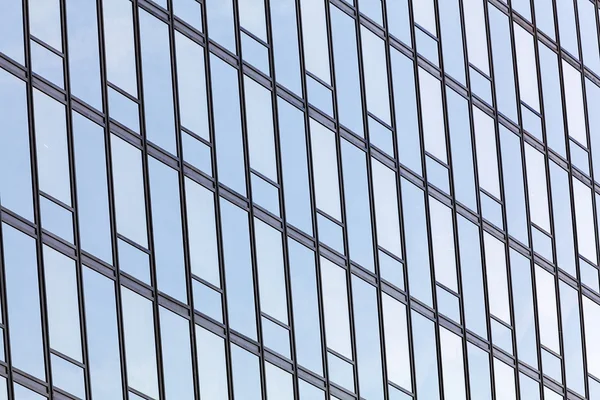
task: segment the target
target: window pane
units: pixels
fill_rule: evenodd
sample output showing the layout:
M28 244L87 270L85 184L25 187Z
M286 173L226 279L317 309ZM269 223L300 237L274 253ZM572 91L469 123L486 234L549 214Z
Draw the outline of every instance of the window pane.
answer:
M214 194L210 191L187 177L185 179L188 236L190 244L189 246L191 269L193 273L216 286L220 286L220 274L216 230Z
M450 133L450 142L452 153L452 162L455 191L455 195L457 200L473 210L477 210L474 168L473 152L468 103L466 99L456 93L454 90L446 89L446 93L448 105L448 121Z
M455 258L454 239L454 229L452 215L452 210L430 196L429 199L429 204L434 265L435 267L436 280L456 292L458 292Z
M336 7L330 6L331 21L332 29L336 84L338 100L338 110L340 123L347 127L359 136L363 136L363 118L357 46L355 20Z
M322 374L321 336L317 287L317 281L314 252L292 239L288 239L289 257L291 281L291 289L293 297L293 310L295 335L298 363L318 374Z
M33 221L33 213L29 134L28 125L28 115L25 83L5 71L0 69L0 112L0 118L3 127L0 131L0 170L5 171L11 170L11 173L0 173L0 202L3 206L28 219ZM13 7L14 2L3 4L2 19L5 14L7 7ZM0 23L0 30L5 26ZM1 38L5 37L0 31Z
M561 322L564 347L565 369L567 386L572 389L583 395L585 393L584 382L583 358L582 351L581 322L579 311L579 303L578 292L573 288L567 284L561 281L559 285L560 290Z
M210 59L211 67L212 92L216 151L219 179L222 183L242 194L246 194L245 168L244 163L244 154L240 121L239 96L239 91L237 71L216 56L211 55ZM209 4L216 3L217 0L212 0Z
M391 124L389 98L389 91L388 84L384 41L373 33L372 31L361 25L361 37L363 56L363 63L367 106L368 110L386 123Z
M490 312L510 325L510 316L508 294L508 287L505 254L505 244L492 236L488 232L484 233L485 254Z
M264 175L277 183L277 170L274 137L272 107L271 92L261 85L252 79L244 75L245 104L246 112L246 126L248 138L250 165L253 169Z
M91 391L93 398L122 398L121 372L119 342L117 324L114 282L89 268L85 267L83 273L84 295L86 318L88 353L89 360Z
M100 68L98 38L97 13L96 4L92 2L66 1L69 60L71 93L98 109L102 110L101 84L100 79Z
M221 199L221 219L223 242L223 247L227 293L227 304L229 312L229 321L232 328L246 335L251 338L256 339L256 329L253 276L248 227L248 214L240 208L225 200Z
M157 365L155 349L154 320L152 302L128 289L121 287L121 293L123 313L124 339L127 367L127 376L129 386L153 398L159 398L158 390Z
M342 164L346 215L349 246L349 251L351 259L369 270L374 271L373 258L373 241L370 208L369 191L366 164L366 154L361 150L351 144L345 140L341 140L342 158Z
M411 295L422 301L426 304L432 306L431 282L428 243L424 197L423 191L407 181L408 180L402 179L403 216L406 231L412 233L405 238L407 251L406 258Z
M399 218L396 176L395 172L391 170L378 161L372 158L373 187L375 207L375 217L377 225L377 238L379 245L400 258L402 257L401 238Z
M302 28L304 47L306 69L327 83L330 83L329 56L327 34L327 28L324 2L319 0L300 0L302 22L304 30Z
M82 362L82 351L81 344L76 267L75 261L44 245L43 251L46 297L47 303L50 347L78 361Z
M298 46L297 15L296 5L294 0L281 0L270 3L271 20L274 58L277 81L293 91L296 95L301 95L302 91L300 77L300 70L299 51Z
M458 231L463 294L465 319L467 329L471 330L482 337L487 339L487 330L484 294L482 265L481 260L481 243L479 237L479 230L477 226L473 224L463 217L458 217Z
M23 29L22 2L14 1L10 2L4 2L2 6L3 8L2 12L0 15L0 51L20 63L24 65L23 36Z
M307 152L304 115L300 110L278 97L280 141L282 157L281 161L287 222L299 228L307 233L312 234L312 218L307 157Z
M181 33L176 32L175 37L177 64L178 94L181 125L185 127L204 139L209 140L208 114L206 88L204 49L199 45ZM196 0L188 0L194 3Z
M113 180L115 201L115 209L118 232L145 247L147 246L146 216L145 207L144 183L142 172L142 160L140 151L115 135L111 135Z
M173 97L168 29L167 25L140 9L139 17L141 41L141 46L144 98L144 106L147 138L171 153L176 154L176 148L174 128Z
M416 389L419 394L419 398L435 400L440 398L438 386L438 372L436 348L437 348L435 333L435 327L433 322L412 310L412 327L414 351L414 357L416 376Z
M232 345L231 350L234 396L237 398L251 400L258 400L262 399L261 388L261 382L258 357L250 353L236 345Z
M314 182L317 207L338 220L341 220L340 201L337 158L336 138L334 133L311 118L310 124Z
M464 373L463 351L461 338L444 328L440 328L440 340L441 350L444 393L445 398L452 398L461 399L466 398L466 393Z
M225 353L224 340L220 337L196 325L196 336L200 393L201 398L206 399L225 400L229 398L228 394L227 371Z
M137 89L136 66L134 43L134 36L132 16L132 2L121 0L106 0L102 2L103 8L104 35L106 52L107 79L135 97L137 97Z
M519 359L534 367L538 367L537 346L536 332L532 285L532 281L530 261L516 251L511 249L510 252L511 277L513 296L515 327L515 333L517 344L517 350Z
M286 289L283 261L282 242L282 237L281 233L258 219L254 217L255 239L256 253L259 283L261 307L261 311L277 319L284 324L288 324Z
M4 267L6 283L7 307L11 338L10 347L13 366L22 370L40 379L45 380L45 373L44 350L42 336L41 318L38 279L36 243L34 239L20 232L6 224L2 224Z
M353 305L356 339L358 374L361 396L373 400L384 399L381 352L380 347L381 341L379 331L379 311L377 301L377 291L375 287L359 278L353 275L352 278L352 285Z
M166 399L194 399L194 391L191 358L190 335L189 321L173 313L160 306L161 344L162 344L164 378Z
M348 302L348 294L346 278L347 271L321 256L320 258L322 281L325 325L327 342L328 347L349 358L352 359L352 354L350 332Z
M167 294L185 303L187 291L183 255L183 246L179 190L179 178L177 172L154 158L149 157L149 167L152 213L154 248L158 289Z
M111 231L109 211L104 131L100 126L92 122L78 113L73 113L74 144L79 224L79 231L82 249L101 258L108 263L112 263L112 254Z
M410 355L409 348L407 326L407 315L406 306L384 293L382 296L384 327L386 357L386 361L389 379L396 384L410 391L412 386L411 381Z
M395 116L396 117L395 126L403 129L397 128L397 146L400 162L404 164L421 176L421 139L419 133L418 116L416 100L416 93L414 75L414 65L412 60L392 48L391 51L391 58L393 79ZM394 3L398 3L395 1L391 1L387 4Z
M34 89L34 113L37 157L39 189L53 196L67 205L71 205L70 173L67 142L65 106L39 91Z

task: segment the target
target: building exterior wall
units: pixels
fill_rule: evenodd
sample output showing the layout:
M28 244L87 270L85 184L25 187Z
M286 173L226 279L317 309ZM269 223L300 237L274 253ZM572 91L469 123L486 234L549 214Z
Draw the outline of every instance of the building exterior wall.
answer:
M600 94L599 3L592 0L455 0L3 0L0 11L0 399L259 400L425 400L600 399L600 285L599 281L600 163Z

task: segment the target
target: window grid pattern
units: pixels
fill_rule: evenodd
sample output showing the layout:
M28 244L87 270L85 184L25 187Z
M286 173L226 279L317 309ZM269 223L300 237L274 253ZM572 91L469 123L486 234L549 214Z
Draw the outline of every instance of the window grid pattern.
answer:
M0 256L0 399L369 399L600 399L600 350L596 339L600 317L599 245L600 205L600 120L595 110L600 101L599 3L588 0L344 0L91 0L11 0L0 3Z

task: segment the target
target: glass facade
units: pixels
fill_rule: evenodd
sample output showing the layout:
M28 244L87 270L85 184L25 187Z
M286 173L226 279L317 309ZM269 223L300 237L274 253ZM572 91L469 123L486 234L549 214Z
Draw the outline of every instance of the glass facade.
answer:
M361 400L600 400L600 26L597 0L0 0L0 400L76 399L101 400Z

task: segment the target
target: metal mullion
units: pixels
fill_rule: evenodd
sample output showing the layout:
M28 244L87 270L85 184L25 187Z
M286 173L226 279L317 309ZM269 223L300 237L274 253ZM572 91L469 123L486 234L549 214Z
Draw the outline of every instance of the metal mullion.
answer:
M239 65L236 69L238 81L238 91L243 151L246 186L246 196L249 202L249 208L247 213L250 251L252 262L252 269L253 281L256 331L259 348L258 362L261 381L261 386L262 398L266 400L266 375L264 362L265 356L262 328L260 293L258 278L258 267L254 221L254 216L250 164L250 155L249 140L247 131L246 110L245 104L244 69L243 51L242 47L240 13L237 0L232 0L236 46L239 61Z
M466 318L464 308L464 304L462 278L462 267L460 257L460 248L459 237L456 192L453 169L450 125L449 120L447 90L450 88L446 85L446 78L445 67L443 56L439 56L439 61L441 73L442 93L442 104L444 108L444 121L446 144L446 148L448 175L451 203L453 230L453 238L455 253L455 271L457 275L457 283L460 319L460 324L464 334L461 338L461 343L463 351L463 373L466 397L467 399L471 399L468 351L466 336ZM440 13L439 0L434 0L434 7L436 11L436 25L438 32L438 51L442 53L443 39ZM438 285L445 289L449 289L442 285ZM440 340L440 355L442 349ZM459 7L461 3L456 3Z
M431 225L429 182L427 178L427 168L426 161L427 157L424 140L423 115L418 61L419 57L416 43L416 33L413 33L415 42L413 46L415 50L415 92L417 99L417 109L419 125L419 131L421 150L424 190L423 188L426 226L428 243L428 256L431 281L432 301L434 312L434 333L436 340L436 357L438 373L438 389L440 397L444 398L444 388L442 372L443 365L441 354L440 321L440 315L438 310L437 287L437 281L435 271L435 264L433 256L433 241ZM440 72L440 88L442 99L442 107L444 107L444 94L445 86L441 77L444 74ZM416 29L420 29L414 19L414 15L411 11L411 31L415 32ZM439 42L438 45L438 64L440 59L439 50ZM433 12L436 14L436 27L439 29L437 21L437 13ZM410 11L415 10L411 3ZM417 394L416 385L414 393ZM436 72L439 72L439 68L436 68Z
M489 352L487 349L490 384L489 390L492 399L495 399L495 378L493 358L493 346L491 343L490 303L487 276L487 264L485 258L484 233L485 235L482 213L482 206L479 180L477 155L475 143L476 143L476 136L473 113L473 96L471 92L470 65L468 55L468 51L465 18L464 0L458 0L459 11L461 22L462 43L463 43L465 70L465 79L467 90L467 100L472 157L473 163L473 175L475 187L476 211L477 224L470 220L477 227L480 245L480 252L482 279L482 286L484 297L484 305L486 317L486 330L487 336L485 340L489 345ZM492 97L494 94L494 83L490 82L492 90ZM468 359L468 345L466 358ZM467 331L465 324L465 332Z
M498 164L498 179L499 183L503 228L502 230L505 241L503 240L506 273L507 279L507 286L511 327L511 343L513 350L515 360L518 358L517 342L515 332L515 315L512 282L512 277L510 253L509 238L507 227L508 221L505 197L504 180L504 172L502 168L502 153L500 137L500 126L496 90L496 85L493 56L489 12L489 4L486 0L484 3L484 17L486 28L488 55L488 60L490 71L490 83L492 90L492 108L494 111L494 126L496 145L496 161ZM514 67L516 58L514 53L516 48L512 44L513 30L512 19L509 15L509 33L511 36L511 49L513 53L513 75L516 77L515 82L515 97L519 95L518 81L518 77ZM515 389L516 393L520 393L520 385L517 362L515 361L515 368L513 368L513 375L515 383ZM490 345L493 350L493 336L491 336ZM518 117L522 114L519 106L517 113ZM483 209L481 214L483 220ZM534 291L534 304L535 302L535 293ZM534 282L535 277L531 276ZM521 101L516 101L519 105ZM523 139L521 134L521 144ZM524 176L524 184L526 184ZM493 351L491 352L493 358Z
M273 40L273 31L271 21L271 0L265 0L266 20L266 29L267 39L271 44L269 54L269 63L273 85L271 93L275 154L277 170L277 177L279 185L278 191L279 197L279 205L282 224L282 245L284 269L284 276L286 287L286 295L288 319L288 337L290 341L290 353L293 371L290 375L292 378L292 388L295 398L299 398L298 363L294 318L292 284L288 243L288 230L286 216L287 217L285 204L283 170L280 137L280 132L278 108L277 84ZM294 12L298 11L294 6Z
M542 151L544 158L544 171L546 175L546 191L550 228L550 235L553 261L551 260L553 267L554 294L557 305L556 309L557 317L557 326L559 338L559 348L560 354L559 361L561 365L561 384L564 394L567 390L566 383L566 368L564 356L565 352L563 337L561 308L558 269L554 215L554 207L552 197L552 182L550 172L549 146L547 144L547 133L544 121L545 113L543 106L543 99L540 62L537 29L534 29L533 38L535 43L534 50L536 61L536 72L538 88L538 100L540 104L540 111L543 110L541 128L544 147ZM540 381L543 387L544 377L542 350L549 351L541 344L541 332L542 328L539 319L539 313L535 256L533 233L533 227L543 233L547 233L531 220L531 208L535 206L530 204L528 188L529 184L526 173L527 167L525 157L525 143L524 128L522 128L521 143L522 160L524 176L524 189L526 213L528 220L528 239L530 243L532 258L530 265L531 271L533 304L535 320L538 361L538 369L541 373ZM567 147L567 156L570 160L569 146ZM521 116L520 106L518 111ZM562 82L562 72L560 78Z
M590 128L589 121L590 110L588 106L585 76L585 70L581 30L577 1L573 0L575 20L577 31L579 58L580 56L582 71L581 80L586 134L586 144L588 152L588 160L589 176L591 179L591 195L592 213L594 221L598 221L598 217L595 187ZM584 395L590 397L590 390L588 377L587 358L587 350L582 299L579 298L582 296L581 267L578 248L578 243L579 239L575 242L576 268L578 284L578 300L580 311L580 328L582 349L581 347L584 378ZM568 392L566 373L566 367L562 329L558 329L561 339L561 350L563 351L562 366L563 379L565 392ZM600 231L597 222L594 226L596 258L595 263L599 266L600 252L600 248L598 238ZM566 139L569 144L568 151L568 166L571 172L571 178L569 184L572 185L572 177L573 164L571 163L570 142L569 138ZM594 3L594 12L598 37L600 38L598 22L599 14L595 0ZM560 306L560 298L558 300L559 318L560 328L562 325ZM576 223L573 212L570 217ZM575 228L573 236L577 236L577 231ZM559 291L559 285L557 284L556 290ZM575 207L572 201L572 211Z
M99 37L99 51L100 71L102 98L103 108L105 112L105 126L103 126L105 146L105 162L107 177L106 183L108 194L108 202L111 233L111 241L115 278L112 283L115 297L117 331L119 344L119 356L121 367L121 388L124 400L128 399L128 379L125 349L124 329L121 294L121 288L118 257L118 245L116 211L113 183L111 134L109 127L108 84L107 75L104 22L103 4L102 0L96 0L97 12L97 18Z
M226 378L228 386L228 396L233 399L233 378L230 343L231 343L231 332L229 326L229 317L224 260L224 253L220 206L220 193L221 189L218 178L218 168L216 154L217 144L213 111L213 105L210 55L212 54L209 49L210 45L209 36L208 18L204 0L202 11L202 22L205 30L204 34L206 39L205 45L202 48L204 56L207 109L208 114L209 136L212 144L211 153L211 160L212 174L214 181L214 191L212 191L215 217L215 223L217 247L219 266L219 273L221 289L223 325L224 336L218 336L224 339L223 345L226 368ZM192 318L196 322L195 310ZM201 386L199 381L199 391L201 391ZM200 373L197 378L200 382ZM193 327L196 328L195 322Z
M561 91L561 98L563 117L563 131L565 135L566 156L570 203L571 207L570 211L572 227L576 271L577 275L579 312L580 312L580 328L582 347L583 372L587 372L587 361L586 344L585 325L583 307L581 284L581 268L579 258L579 250L575 216L574 190L573 185L573 169L571 159L568 119L566 104L565 86L562 61L563 59L563 52L560 43L560 34L558 26L557 4L553 0L554 11L557 51L557 57L559 76L559 83ZM585 96L584 78L582 75L581 79L584 108L584 114L587 107ZM595 201L594 191L592 190L592 209L593 216L596 212L594 205ZM562 378L566 388L565 369L562 361L561 363L562 371ZM584 382L584 388L589 395L589 383L586 375ZM587 118L586 120L586 136L588 129ZM598 228L594 227L595 233ZM581 46L580 41L578 45Z
M408 8L410 28L412 43L412 57L409 57L413 63L413 75L415 90L415 103L416 107L419 139L422 176L419 177L423 184L422 191L426 225L428 245L429 274L431 281L430 286L432 293L432 308L437 311L437 299L435 287L435 275L432 266L432 259L431 238L429 226L429 208L427 184L426 158L423 129L422 105L420 92L419 67L418 56L416 48L416 39L413 0L408 0ZM406 285L407 291L407 333L409 338L413 392L418 397L416 370L414 355L414 342L412 324L412 306L413 300ZM438 370L438 378L441 365L439 354L437 350L439 341L439 333L437 327L435 328L436 344L436 358ZM443 398L443 382L438 379L438 391ZM408 284L408 269L410 262L408 257L406 257L407 274L405 285ZM439 322L436 317L433 323L438 326ZM438 312L434 310L434 315Z
M147 234L149 255L151 283L154 288L152 305L154 320L154 334L157 370L157 387L160 397L165 397L164 379L162 357L162 343L161 339L158 294L158 287L156 267L156 262L154 252L154 241L150 185L148 143L145 120L145 105L143 81L142 64L141 34L138 1L136 0L131 0L133 21L134 45L136 60L136 74L138 86L140 125L140 130L142 141L142 171L144 183L144 191L146 211Z
M193 375L193 389L195 398L200 398L200 393L199 382L197 378L199 375L197 351L197 343L195 331L194 314L193 281L191 267L191 261L189 251L190 242L188 233L187 202L185 188L185 178L183 170L183 146L181 134L181 120L179 104L179 99L175 34L174 23L173 0L168 0L168 10L170 24L168 24L170 44L171 70L174 122L176 130L175 135L178 155L180 160L177 171L179 184L180 211L182 235L182 242L187 291L188 303L190 319L188 322L188 327L190 338L191 366Z
M325 15L327 31L328 49L330 69L330 77L332 93L332 100L333 116L335 127L336 159L338 170L338 187L340 199L340 203L341 221L344 226L342 229L342 236L344 244L344 255L346 259L344 267L347 271L346 277L349 325L351 342L352 355L354 363L353 368L355 392L356 396L360 398L360 385L358 371L356 334L354 316L354 299L352 293L352 276L350 266L349 247L345 201L342 160L338 102L337 93L337 84L335 72L335 60L333 54L333 42L332 25L330 11L331 4L328 0L324 0L325 4ZM358 21L354 19L355 28ZM318 244L319 255L321 246ZM360 37L357 34L357 44Z
M23 0L23 7L24 29L25 30L24 39L25 52L24 57L27 70L27 100L28 106L29 140L32 186L34 221L36 225L36 231L35 238L38 284L38 288L40 312L41 319L40 323L45 365L45 381L47 382L48 392L52 393L52 378L51 369L48 316L46 300L45 285L45 277L43 263L43 252L40 201L39 196L39 184L37 164L37 153L34 117L33 77L30 44L29 0ZM9 381L8 386L15 388ZM14 367L10 366L11 372Z
M62 44L64 53L63 64L63 72L66 97L66 103L67 113L66 117L67 137L67 146L69 161L72 210L72 224L74 239L76 260L76 281L78 297L78 304L82 362L85 367L83 372L84 376L84 389L87 397L91 399L91 379L89 365L89 353L87 342L86 316L84 302L83 269L81 261L81 245L80 230L78 210L78 203L76 179L76 166L75 159L73 114L71 99L70 73L67 18L67 9L65 0L59 2L61 10L62 38Z
M402 194L402 180L400 172L400 158L398 150L398 125L395 114L394 83L392 68L388 19L387 10L387 0L382 0L381 5L383 27L385 36L384 40L389 97L390 115L390 121L393 145L393 157L397 167L394 173L397 187L396 194L398 200L399 226L401 237L401 247L403 259L401 263L403 270L403 278L405 291L408 295L409 290L407 263L405 262L406 254L406 230L404 224ZM390 396L389 389L390 382L388 375L383 306L383 293L379 260L379 250L377 230L377 224L375 216L375 197L373 183L370 137L368 120L369 114L366 104L366 99L363 93L363 111L367 116L364 122L367 153L367 173L371 220L373 232L373 240L375 263L375 273L377 277L377 302L379 313L380 347L382 367L382 377L384 381L384 396ZM407 317L405 322L410 360L409 361L411 376L412 392L416 394L416 376L414 364L414 356L410 306L411 298L407 295L405 307ZM366 94L366 86L363 66L362 41L357 44L358 48L359 68L362 92ZM360 24L360 18L357 28L357 43L361 39ZM413 29L410 28L411 40L416 40ZM409 1L409 20L412 21L411 5ZM415 87L415 96L418 89ZM415 60L409 58L414 64ZM418 81L414 80L415 86ZM416 58L416 53L412 55ZM384 253L388 253L384 248Z
M534 326L536 341L537 370L540 371L540 380L538 384L543 384L543 362L541 350L541 339L537 293L533 232L534 225L531 219L531 206L529 196L529 183L527 179L527 165L525 155L525 133L523 125L522 105L520 91L519 77L517 66L518 62L516 50L516 40L514 30L514 21L513 14L511 11L508 16L509 24L509 31L511 38L511 49L513 60L513 69L515 85L515 95L517 99L517 116L519 124L519 144L523 182L525 214L527 219L527 227L528 247L531 252L531 258L527 257L530 272L532 303L534 318ZM546 132L544 121L544 112L541 76L539 67L540 63L538 43L538 31L534 26L532 37L534 41L534 54L536 61L536 74L538 90L538 101L540 105L539 113L541 118L542 139L544 143L544 166L547 179L546 184L548 201L549 219L551 224L550 233L551 238L554 238L551 188L548 159L548 150ZM511 276L510 289L511 315L514 320L514 305L512 283L512 273ZM513 342L514 356L518 367L519 360L516 337ZM534 6L532 2L532 23L536 23ZM513 321L513 337L516 336L516 326ZM508 239L508 217L506 217L506 230ZM553 257L555 257L553 240ZM559 286L555 283L557 291ZM509 249L509 260L510 258L510 247Z
M303 29L301 7L301 0L295 0L298 35L299 54L301 77L301 83L303 95L303 103L304 127L307 152L306 151L308 172L309 194L311 201L311 208L313 231L313 236L315 239L314 255L315 259L315 272L320 325L321 345L323 375L325 386L324 391L326 396L330 396L331 390L330 391L326 338L324 311L322 289L322 279L320 263L316 201L313 173L312 153L310 123L307 86L306 69Z

